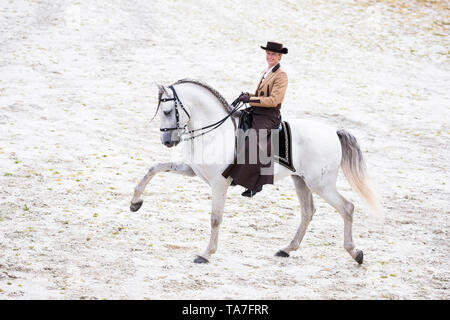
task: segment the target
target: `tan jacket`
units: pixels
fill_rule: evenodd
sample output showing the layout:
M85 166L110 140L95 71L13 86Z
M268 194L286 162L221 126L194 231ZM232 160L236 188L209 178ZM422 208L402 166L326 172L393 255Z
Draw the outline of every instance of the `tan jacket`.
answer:
M287 75L280 67L278 63L266 77L263 81L261 81L264 74L261 76L259 84L254 94L250 94L250 100L249 105L256 107L274 107L279 109L284 98L286 90L288 85L288 80Z

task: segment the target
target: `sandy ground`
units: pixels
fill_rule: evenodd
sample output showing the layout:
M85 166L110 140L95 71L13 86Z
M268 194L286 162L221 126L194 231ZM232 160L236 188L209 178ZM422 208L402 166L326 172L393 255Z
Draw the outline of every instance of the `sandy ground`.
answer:
M80 1L1 1L0 14L0 299L450 299L449 185L450 85L448 1L278 1L185 1ZM195 265L192 259L206 247L209 237L210 189L198 178L188 178L166 173L156 177L146 189L143 208L134 214L128 210L133 190L152 163L171 159L177 151L167 149L159 143L159 121L149 122L156 108L157 91L155 83L168 84L185 77L206 81L231 101L242 91L253 91L259 74L265 67L264 52L258 47L270 40L282 41L290 50L281 62L290 79L282 113L284 118L310 118L348 129L358 138L387 214L384 225L371 220L363 202L340 175L338 185L344 196L355 203L354 238L357 247L364 250L364 264L360 266L343 249L343 222L339 215L319 197L315 197L316 213L299 250L286 259L273 257L275 252L289 243L300 221L300 208L290 178L268 187L253 199L242 198L240 187L230 188L217 251L208 265Z

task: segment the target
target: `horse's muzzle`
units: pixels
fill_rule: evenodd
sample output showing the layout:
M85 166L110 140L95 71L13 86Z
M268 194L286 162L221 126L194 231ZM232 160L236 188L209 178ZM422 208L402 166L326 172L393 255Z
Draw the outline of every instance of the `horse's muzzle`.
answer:
M169 148L170 148L177 145L180 141L180 139L178 135L173 132L164 132L161 136L161 140L162 144Z
M177 145L177 142L173 141L168 141L163 143L166 147L170 148Z

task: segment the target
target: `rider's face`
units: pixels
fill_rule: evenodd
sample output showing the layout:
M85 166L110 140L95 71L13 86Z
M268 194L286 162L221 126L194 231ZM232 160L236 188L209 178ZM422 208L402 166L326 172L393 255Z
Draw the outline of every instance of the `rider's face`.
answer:
M281 53L278 53L270 51L266 51L266 60L270 68L277 64L281 59L282 55Z

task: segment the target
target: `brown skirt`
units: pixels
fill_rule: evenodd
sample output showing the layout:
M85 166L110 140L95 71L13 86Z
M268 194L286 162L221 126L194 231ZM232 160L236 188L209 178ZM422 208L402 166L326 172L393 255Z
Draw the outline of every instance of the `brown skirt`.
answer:
M252 129L254 129L253 135L245 138L245 144L238 153L234 160L234 163L229 165L222 174L225 178L232 177L235 183L248 189L252 189L267 184L273 184L273 156L271 148L271 129L273 129L279 124L280 112L278 108L256 107L251 107L247 109L252 115ZM263 159L259 158L262 153ZM265 134L267 139L263 139ZM257 155L255 158L255 150Z

